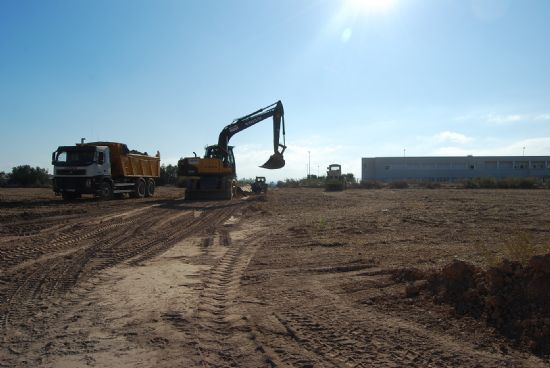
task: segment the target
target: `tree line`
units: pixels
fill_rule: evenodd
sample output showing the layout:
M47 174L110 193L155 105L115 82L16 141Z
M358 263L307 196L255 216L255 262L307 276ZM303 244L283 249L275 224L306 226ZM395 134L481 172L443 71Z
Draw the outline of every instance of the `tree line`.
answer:
M29 165L21 165L12 168L11 173L0 172L0 187L47 187L51 186L51 177L46 169L38 167L33 167ZM160 168L160 176L157 180L157 185L178 185L177 165L162 165ZM325 177L317 177L313 175L309 178L299 180L289 179L276 183L281 187L286 186L290 187L295 186L310 186L315 187L324 185ZM352 174L346 174L348 183L355 183L356 181ZM255 178L245 178L240 180L241 183L250 183L254 182Z
M29 165L21 165L19 166L13 167L11 173L0 172L0 186L4 187L8 186L17 187L47 187L51 185L50 177L47 169L36 167L32 167Z

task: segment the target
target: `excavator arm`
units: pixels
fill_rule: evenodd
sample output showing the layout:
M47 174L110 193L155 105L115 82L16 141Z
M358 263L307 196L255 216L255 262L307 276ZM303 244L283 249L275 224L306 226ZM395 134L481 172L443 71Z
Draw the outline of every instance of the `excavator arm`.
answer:
M285 163L283 156L284 150L286 149L285 140L284 109L281 100L264 108L258 110L252 113L234 120L231 124L227 125L220 133L218 141L218 147L223 155L228 155L228 144L231 137L236 134L272 116L273 118L273 137L274 153L262 167L268 169L278 169L284 167ZM283 144L280 143L280 138L281 124L282 122L282 132Z

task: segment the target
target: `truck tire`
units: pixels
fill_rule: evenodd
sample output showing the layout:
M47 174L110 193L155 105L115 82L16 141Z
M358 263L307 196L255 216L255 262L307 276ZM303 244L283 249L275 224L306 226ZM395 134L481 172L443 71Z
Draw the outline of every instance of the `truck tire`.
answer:
M150 197L154 195L155 189L155 183L154 179L150 178L147 181L146 193L145 195L146 197Z
M142 178L141 178L136 182L134 191L135 192L131 193L133 198L142 198L145 196L146 192L146 181Z
M101 192L100 193L100 198L103 199L111 199L113 196L113 188L110 182L106 181L103 181L100 188Z

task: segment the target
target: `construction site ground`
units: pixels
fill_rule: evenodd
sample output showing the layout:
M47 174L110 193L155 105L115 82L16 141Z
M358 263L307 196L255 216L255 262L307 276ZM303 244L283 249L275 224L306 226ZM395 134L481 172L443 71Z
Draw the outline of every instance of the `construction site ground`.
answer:
M450 305L434 303L430 298L407 297L406 283L393 277L399 268L437 269L458 258L483 267L488 257L504 252L503 244L519 234L528 233L536 245L548 242L550 234L549 190L380 189L325 192L320 189L273 189L265 196L251 196L230 201L184 201L182 189L161 187L154 198L102 201L89 198L66 203L46 189L0 189L0 367L454 367L548 367L548 359L532 354L525 346L506 339L481 321L456 314Z

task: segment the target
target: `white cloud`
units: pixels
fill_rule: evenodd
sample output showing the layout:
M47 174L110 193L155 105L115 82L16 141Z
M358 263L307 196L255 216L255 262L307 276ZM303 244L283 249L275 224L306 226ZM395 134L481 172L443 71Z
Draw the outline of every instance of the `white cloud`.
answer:
M461 147L448 146L446 147L442 147L438 148L434 151L434 155L439 156L466 156L472 154L472 150L468 150Z
M541 114L536 116L535 116L534 120L539 121L549 121L550 119L550 114Z
M460 133L456 132L449 131L445 131L435 135L434 138L439 142L451 142L455 143L464 144L472 141L472 138Z
M521 122L525 123L530 122L550 121L550 113L526 114L509 114L487 113L471 113L454 117L453 120L456 121L479 121L488 123L492 124L501 125L512 124Z
M525 155L531 156L538 155L550 155L550 137L541 137L535 138L526 139L514 142L497 150L498 154L509 155L523 155L523 149L525 146Z
M525 115L517 114L504 115L492 114L488 114L485 120L490 123L503 124L515 123L516 122L531 120L529 116Z
M475 148L465 149L462 147L450 146L437 148L433 153L435 155L450 156L464 156L468 155L485 156L497 156L501 155L520 156L524 153L524 147L526 156L546 156L550 155L550 137L541 137L537 138L530 138L508 143L508 144L496 142L496 146L485 146L481 148Z

